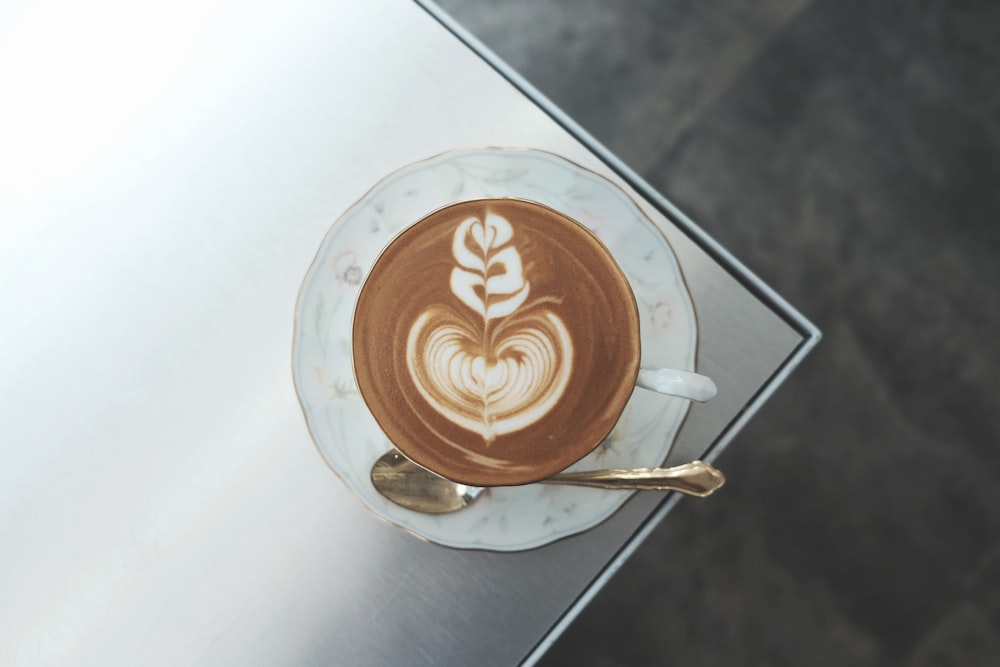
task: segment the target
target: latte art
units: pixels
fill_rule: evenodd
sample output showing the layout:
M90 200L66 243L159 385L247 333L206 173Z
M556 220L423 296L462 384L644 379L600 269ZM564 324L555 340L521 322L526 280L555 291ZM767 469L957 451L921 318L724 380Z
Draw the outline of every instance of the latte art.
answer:
M463 220L454 233L452 251L456 264L450 275L450 288L458 304L478 315L471 325L451 307L433 306L422 312L409 331L406 354L407 368L419 393L440 415L481 436L486 443L535 423L549 412L562 396L572 371L573 349L570 333L560 317L539 303L561 300L556 296L529 303L530 284L525 278L522 260L513 239L512 225L503 217L490 213L482 220L474 216Z
M484 322L510 314L525 302L531 287L524 278L521 258L515 246L507 245L512 239L513 231L509 222L501 216L491 213L486 215L485 224L475 217L466 218L456 229L452 244L452 252L458 265L451 271L450 284L452 292L466 305L483 316Z
M352 343L356 378L363 398L390 441L413 461L459 482L482 485L525 483L552 474L589 452L614 426L634 387L639 361L638 312L625 277L596 237L578 223L547 207L520 200L474 200L450 205L431 214L404 231L383 252L367 276L356 305Z

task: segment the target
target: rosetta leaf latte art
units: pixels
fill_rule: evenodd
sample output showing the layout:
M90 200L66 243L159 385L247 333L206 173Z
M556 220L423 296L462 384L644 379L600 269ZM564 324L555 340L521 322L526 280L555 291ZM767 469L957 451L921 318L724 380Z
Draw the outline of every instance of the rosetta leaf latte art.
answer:
M521 257L514 246L503 246L512 240L513 230L509 222L503 217L493 214L488 214L484 223L472 216L461 223L454 234L452 252L459 265L454 268L451 274L450 286L453 293L465 304L488 320L508 315L522 305L527 298L530 286L524 277ZM500 273L494 273L494 267L499 267ZM476 288L482 291L481 297Z
M406 354L408 371L421 395L437 412L462 428L480 434L487 445L499 436L520 430L544 417L560 399L568 383L572 366L573 348L571 337L561 318L544 305L559 300L557 295L543 295L532 302L527 301L531 288L515 238L515 229L506 218L489 212L484 219L473 216L462 221L454 231L451 248L455 262L448 285L457 302L452 306L434 305L423 310L409 329ZM458 311L465 306L478 316L470 318Z

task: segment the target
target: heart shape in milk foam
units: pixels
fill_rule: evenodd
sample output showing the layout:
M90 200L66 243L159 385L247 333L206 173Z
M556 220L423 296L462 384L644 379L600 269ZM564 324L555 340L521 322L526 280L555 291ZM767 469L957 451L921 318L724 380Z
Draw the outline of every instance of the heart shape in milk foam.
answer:
M436 308L424 311L411 328L407 345L407 364L416 388L433 409L453 423L482 436L487 445L498 437L525 428L547 415L564 393L572 371L573 346L568 331L560 318L548 309L533 309L505 319L497 325L485 342L483 332L471 330L468 325L448 310Z

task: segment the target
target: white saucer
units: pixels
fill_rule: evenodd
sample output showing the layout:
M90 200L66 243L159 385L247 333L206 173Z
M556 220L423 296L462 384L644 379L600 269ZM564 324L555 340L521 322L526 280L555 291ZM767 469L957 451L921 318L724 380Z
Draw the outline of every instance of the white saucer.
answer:
M372 485L368 474L377 458L393 447L368 411L356 387L352 366L351 331L354 304L364 277L385 245L406 226L445 204L466 199L516 196L556 208L593 230L609 248L629 280L641 311L642 367L694 370L697 339L696 317L674 255L664 237L621 189L594 173L550 153L523 149L477 149L450 152L408 166L388 176L338 219L324 239L301 288L296 309L293 366L295 386L313 438L326 461L358 498L378 516L427 540L453 547L511 551L533 548L592 527L616 512L631 493L540 484L490 489L466 510L446 515L427 515L400 508L382 497ZM570 469L653 467L663 463L689 407L688 401L637 388L617 426L602 445Z

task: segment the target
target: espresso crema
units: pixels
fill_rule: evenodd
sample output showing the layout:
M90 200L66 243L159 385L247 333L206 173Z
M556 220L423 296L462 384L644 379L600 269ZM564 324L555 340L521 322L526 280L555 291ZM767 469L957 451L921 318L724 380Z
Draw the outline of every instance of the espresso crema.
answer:
M452 480L481 486L528 483L550 476L587 454L611 431L632 392L639 364L639 328L636 304L625 277L601 242L580 224L543 205L514 199L489 199L457 203L434 212L401 233L382 253L363 284L354 315L353 352L356 378L364 400L387 436L408 458Z

